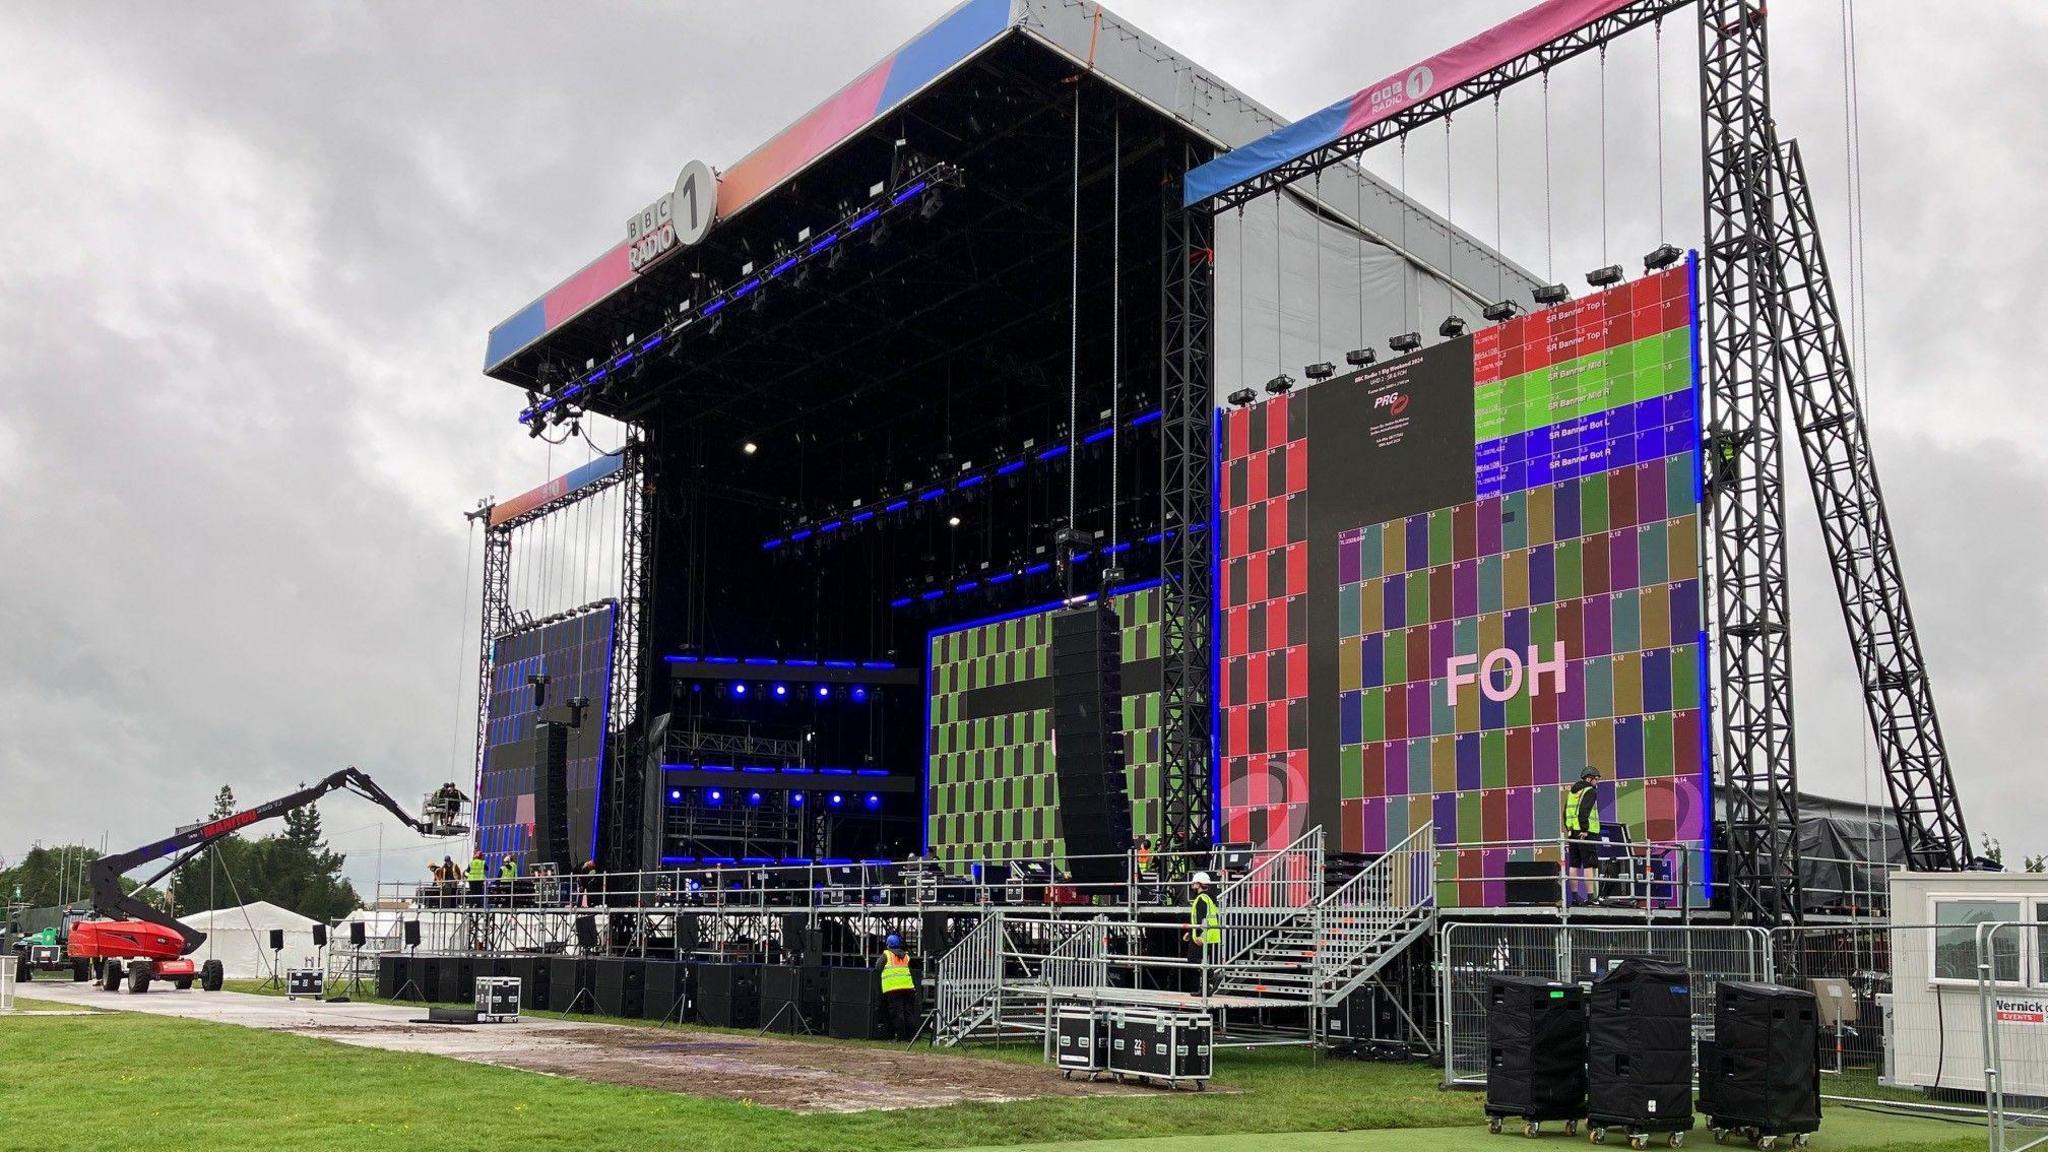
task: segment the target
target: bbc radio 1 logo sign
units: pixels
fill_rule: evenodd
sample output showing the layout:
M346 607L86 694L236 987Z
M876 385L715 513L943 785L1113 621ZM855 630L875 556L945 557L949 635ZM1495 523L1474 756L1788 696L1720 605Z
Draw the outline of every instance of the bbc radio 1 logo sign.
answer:
M1378 114L1414 103L1430 93L1434 87L1434 71L1427 65L1418 65L1402 76L1389 78L1373 89L1368 96L1368 108L1371 113Z
M715 217L717 185L716 178L708 165L701 161L692 161L683 167L673 189L627 221L629 268L637 273L677 251L698 243L707 233Z
M1520 694L1526 688L1531 697L1543 695L1547 677L1550 693L1562 695L1566 690L1567 647L1563 641L1552 643L1549 658L1544 659L1538 646L1530 645L1524 654L1508 648L1496 649L1484 655L1458 655L1449 657L1444 664L1445 704L1454 707L1458 704L1461 685L1476 684L1484 698L1495 703L1502 703Z

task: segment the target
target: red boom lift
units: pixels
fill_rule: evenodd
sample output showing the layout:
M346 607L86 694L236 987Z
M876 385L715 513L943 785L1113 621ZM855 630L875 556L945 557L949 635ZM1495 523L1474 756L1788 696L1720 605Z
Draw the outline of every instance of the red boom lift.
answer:
M206 847L242 828L308 805L331 791L348 790L378 803L424 836L464 835L469 828L460 822L461 808L469 799L451 782L427 797L422 818L410 815L366 774L351 766L299 791L217 820L185 829L167 839L129 852L103 857L90 864L89 877L96 917L73 925L68 944L70 956L92 961L106 991L117 991L125 974L131 993L144 993L155 979L171 980L182 991L197 981L205 991L218 991L224 975L218 959L197 967L189 957L204 943L206 936L123 891L119 879L130 869L166 856L174 859L144 883L147 888L170 876L197 857Z

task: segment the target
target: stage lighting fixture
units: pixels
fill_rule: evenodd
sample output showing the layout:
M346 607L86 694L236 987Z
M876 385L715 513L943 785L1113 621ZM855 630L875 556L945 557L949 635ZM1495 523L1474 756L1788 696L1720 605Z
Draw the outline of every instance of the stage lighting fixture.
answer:
M1318 381L1330 378L1334 375L1334 364L1330 362L1322 362L1314 364L1306 365L1303 369L1304 376L1311 381Z
M1373 364L1376 360L1376 350L1372 348L1361 348L1348 351L1345 356L1346 364L1355 367L1363 367Z
M870 234L870 243L872 247L881 248L889 239L890 225L885 217L876 221L872 227Z
M872 811L879 810L881 803L880 795L873 793L868 793L864 799L864 805L868 810Z
M721 789L713 788L706 791L705 796L707 804L711 806L718 806L722 805L723 797L723 792Z
M1654 271L1663 269L1677 263L1684 255L1679 248L1667 243L1661 245L1645 256L1643 261L1646 271Z
M943 206L940 192L935 188L927 192L918 212L919 217L923 220L928 221L934 218Z
M835 808L843 806L844 800L843 794L834 792L830 794L828 798L828 802L830 806Z
M961 523L959 516L951 516L948 521L949 527L958 527Z
M805 800L805 793L799 791L788 793L788 803L790 807L802 807Z
M1586 277L1589 284L1596 288L1604 288L1620 282L1624 277L1623 270L1619 264L1603 266L1588 273Z
M736 696L745 696L748 691L748 686L743 683L737 683L732 686L732 693Z
M773 695L778 699L786 698L788 694L788 689L786 685L782 684L775 684L772 689Z
M678 802L682 799L682 791L679 789L669 789L669 799L671 803Z
M758 445L751 441L743 442L742 450L744 454L750 456L755 455L758 451Z
M1284 395L1289 392L1294 385L1294 379L1283 372L1268 381L1265 386L1266 393L1276 396Z
M749 806L759 806L763 800L763 794L757 790L755 791L750 791L747 796L747 802Z
M1253 389L1246 387L1230 393L1227 398L1228 402L1240 408L1248 406L1256 400L1257 394Z
M1464 335L1468 327L1467 322L1463 317L1453 314L1446 317L1439 327L1438 331L1440 336L1447 339L1451 339Z
M1482 313L1485 319L1493 323L1502 323L1511 319L1521 312L1520 306L1512 300L1505 299L1487 306Z
M816 694L819 699L828 699L832 693L829 685L821 684L816 687Z
M1562 283L1539 286L1532 291L1532 297L1538 305L1549 306L1564 302L1570 298L1570 290Z
M1390 347L1396 353L1403 354L1415 351L1421 347L1422 341L1418 332L1408 332L1392 336L1389 341Z
M868 691L866 687L862 686L855 686L851 691L851 698L854 703L865 703L868 698Z

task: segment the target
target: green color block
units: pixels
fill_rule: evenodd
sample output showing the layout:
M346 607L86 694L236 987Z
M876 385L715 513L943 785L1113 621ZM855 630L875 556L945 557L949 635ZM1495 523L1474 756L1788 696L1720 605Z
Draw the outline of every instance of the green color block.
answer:
M1643 719L1643 736L1645 775L1651 777L1665 777L1672 775L1674 762L1673 753L1673 719L1670 713L1647 713Z
M1454 518L1450 509L1439 509L1428 513L1430 550L1429 565L1434 567L1452 563L1454 558Z
M1478 583L1478 609L1483 614L1503 611L1503 557L1497 554L1483 556L1478 559L1479 568Z
M1614 707L1613 662L1611 657L1602 656L1584 660L1585 706L1585 716L1589 719L1612 717Z
M1637 545L1638 565L1638 585L1645 586L1664 583L1670 580L1668 569L1668 522L1660 521L1639 528Z
M1385 702L1388 688L1368 688L1361 693L1361 735L1366 742L1377 742L1385 739Z
M1671 652L1671 666L1672 704L1675 709L1698 709L1701 705L1701 692L1698 643L1673 645Z
M1373 525L1364 529L1356 546L1359 552L1360 580L1370 580L1378 578L1384 574L1383 559L1382 525Z
M1507 769L1505 759L1505 732L1490 731L1481 734L1481 757L1482 787L1490 789L1504 788L1507 784ZM1492 753L1489 757L1489 737L1493 739Z
M1581 535L1586 536L1607 532L1609 525L1609 508L1607 475L1603 473L1581 478L1579 484Z
M1634 591L1609 596L1611 644L1610 650L1616 652L1630 652L1642 649L1641 636L1640 599Z
M1530 642L1546 651L1557 641L1556 608L1554 604L1543 604L1530 608Z
M1504 705L1505 722L1511 727L1528 727L1532 722L1532 698L1528 692L1523 691L1510 698Z
M1695 510L1698 506L1694 499L1693 488L1693 455L1685 454L1667 458L1665 462L1667 505L1667 519L1679 517Z
M1340 751L1340 797L1348 799L1364 796L1363 775L1362 747L1355 745L1346 745Z
M1425 571L1410 572L1405 582L1407 621L1411 626L1427 623L1430 617L1429 580Z
M1338 636L1349 637L1360 635L1359 599L1360 595L1360 584L1345 584L1338 587Z
M1384 681L1389 684L1398 684L1406 681L1408 629L1395 629L1382 634Z
M1483 814L1483 795L1476 791L1465 791L1457 795L1458 840L1483 840L1484 819Z
M1581 543L1576 539L1556 543L1553 554L1555 597L1558 602L1582 597L1582 562Z
M1585 725L1577 722L1568 722L1558 725L1559 767L1561 776L1574 779L1588 762Z
M1517 491L1507 494L1502 501L1503 551L1517 551L1528 547L1527 491Z

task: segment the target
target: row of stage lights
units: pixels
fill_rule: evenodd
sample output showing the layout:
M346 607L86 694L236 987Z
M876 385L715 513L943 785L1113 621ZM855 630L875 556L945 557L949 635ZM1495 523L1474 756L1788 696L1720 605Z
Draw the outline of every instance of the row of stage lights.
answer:
M918 604L935 602L951 596L969 595L979 590L994 591L1018 579L1050 578L1056 575L1051 561L1039 561L1018 567L1001 569L969 579L930 587L914 595L906 595L891 599L890 609L901 610ZM1111 563L1121 563L1112 559L1140 545L1157 546L1174 535L1177 530L1150 533L1138 541L1124 541L1105 545L1098 550L1080 550L1073 555L1073 563L1078 566L1094 556ZM1189 528L1192 533L1205 531L1206 522L1198 521Z
M1684 257L1681 250L1667 242L1644 256L1645 274L1671 267ZM1572 293L1566 284L1556 283L1533 288L1531 297L1539 307L1551 307L1569 300ZM1625 277L1622 265L1615 264L1598 268L1585 275L1590 287L1603 290L1621 282ZM1514 299L1504 299L1486 307L1481 315L1492 324L1505 323L1521 313L1523 308ZM1389 337L1388 345L1397 356L1419 351L1423 341L1419 332L1408 332ZM1438 335L1447 340L1462 336L1468 331L1468 322L1453 312L1438 326ZM1378 355L1373 347L1366 347L1346 352L1345 363L1356 370L1374 364ZM1291 392L1295 384L1294 378L1283 372L1265 383L1265 392L1275 397ZM1304 366L1302 375L1312 382L1331 378L1335 373L1335 364L1327 361ZM1228 395L1228 403L1241 408L1254 403L1259 395L1247 385Z
M821 259L827 272L835 272L843 261L846 243L866 228L870 245L878 247L886 240L889 218L912 205L921 219L930 220L941 209L941 187L960 182L960 169L950 164L932 163L911 177L901 188L891 191L882 183L870 188L870 200L859 208L849 208L838 224L815 238L810 227L798 231L794 247L780 247L765 270L756 272L754 263L742 264L739 281L730 288L716 289L702 302L686 299L676 306L673 317L645 339L629 334L623 349L602 363L587 360L585 373L547 396L529 388L528 407L518 418L537 436L552 412L557 420L566 420L574 413L557 411L595 390L668 342L694 328L709 334L717 331L728 308L748 299L757 311L765 301L765 290L772 282L786 280L799 289L806 286Z
M835 698L842 698L856 705L867 703L875 692L863 684L840 688L827 684L819 684L807 687L794 687L781 683L741 681L719 682L716 687L719 694L744 699L749 697L767 699L784 703L808 697L819 701L829 701ZM692 691L701 691L701 683L692 685Z
M667 790L670 805L682 805L690 800L692 793L698 793L704 806L722 809L730 798L751 808L764 806L767 794L757 789L727 789L718 785L700 789L672 787ZM879 812L882 806L880 793L850 793L834 791L819 793L827 809L843 810L853 803L868 812ZM783 793L788 809L800 809L806 806L807 793L802 790Z
M918 491L913 483L905 482L900 492L876 498L873 502L855 498L846 514L833 513L821 520L796 521L784 535L765 540L761 545L764 551L773 551L819 539L893 517L952 496L965 496L992 480L1011 476L1023 471L1032 462L1051 464L1067 455L1070 447L1064 442L1040 449L1033 440L1027 440L1016 455L998 458L994 464L977 469L972 462L962 463L958 477ZM1106 420L1080 437L1079 445L1085 448L1109 439L1117 431L1114 423ZM1162 412L1154 407L1127 420L1126 427L1136 429L1158 421ZM960 517L954 514L947 519L949 527L960 527ZM742 447L750 456L758 447L750 442Z

